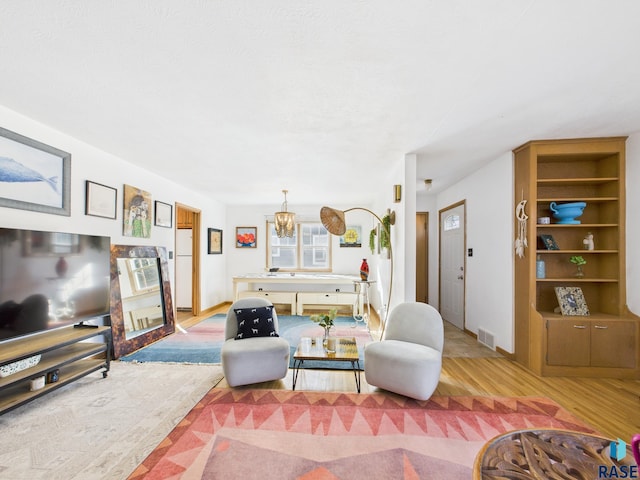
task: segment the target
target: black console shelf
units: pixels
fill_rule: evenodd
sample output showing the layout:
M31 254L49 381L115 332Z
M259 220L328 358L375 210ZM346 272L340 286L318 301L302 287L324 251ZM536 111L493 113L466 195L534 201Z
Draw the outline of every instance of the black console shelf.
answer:
M103 370L102 374L105 378L110 368L111 354L111 328L107 326L90 327L82 324L79 328L67 327L11 341L0 346L0 367L9 364L41 354L41 361L36 365L0 379L0 415L96 371ZM43 387L36 390L30 390L31 380L44 376L53 371L57 371L57 381L47 382ZM102 335L104 341L88 341Z

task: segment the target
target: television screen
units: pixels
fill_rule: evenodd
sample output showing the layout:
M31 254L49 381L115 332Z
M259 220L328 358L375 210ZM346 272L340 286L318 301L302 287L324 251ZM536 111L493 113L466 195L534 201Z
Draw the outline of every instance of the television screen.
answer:
M68 233L0 228L0 342L17 337L72 324L109 314L110 304L110 237Z

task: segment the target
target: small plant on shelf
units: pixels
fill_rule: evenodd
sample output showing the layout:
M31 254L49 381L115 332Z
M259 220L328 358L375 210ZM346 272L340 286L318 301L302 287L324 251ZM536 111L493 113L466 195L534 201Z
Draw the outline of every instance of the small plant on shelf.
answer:
M583 266L588 262L583 258L584 257L579 255L575 255L570 257L569 261L577 266L577 271L575 275L576 277L580 278L584 277Z

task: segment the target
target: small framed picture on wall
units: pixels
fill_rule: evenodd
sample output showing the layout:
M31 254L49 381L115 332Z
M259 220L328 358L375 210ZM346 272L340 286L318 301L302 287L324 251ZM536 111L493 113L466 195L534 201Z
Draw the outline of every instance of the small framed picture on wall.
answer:
M154 214L155 214L154 221L155 225L160 227L171 228L172 226L172 205L159 201L155 201L155 205Z
M236 248L257 248L257 227L236 227Z
M208 254L222 254L222 235L223 231L220 229L208 228Z
M117 211L117 190L118 189L87 180L85 186L85 215L101 217L105 218L116 219Z

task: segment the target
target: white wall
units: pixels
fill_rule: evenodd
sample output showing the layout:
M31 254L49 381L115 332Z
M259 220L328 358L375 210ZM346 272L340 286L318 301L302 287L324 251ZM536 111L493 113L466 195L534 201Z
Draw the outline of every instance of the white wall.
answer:
M150 193L153 199L173 205L176 201L201 209L203 225L224 225L226 215L224 206L213 200L193 193L187 186L182 186L138 167L131 163L71 137L10 110L0 106L0 125L4 128L67 152L71 153L71 216L64 216L0 207L1 225L7 227L96 234L111 237L111 244L163 246L169 251L174 251L174 229L153 226L151 238L147 239L122 236L122 211L123 185L128 184L142 189ZM200 242L203 246L202 283L202 309L224 302L225 264L223 257L206 255L206 227ZM85 215L85 183L86 179L118 189L117 220L89 216ZM173 278L174 261L170 259L169 266Z
M227 212L227 219L226 232L223 236L224 247L222 251L226 252L228 281L225 287L225 293L228 299L233 299L233 291L232 278L239 275L264 272L267 264L267 236L266 223L268 218L272 220L274 212L280 210L281 205L253 205L249 206L229 206ZM380 274L377 255L372 255L369 249L369 233L374 224L372 216L367 212L356 210L345 214L347 225L360 225L362 232L362 246L343 248L339 247L339 237L332 235L332 255L333 273L354 275L358 276L362 259L366 258L370 266L370 280L377 280ZM257 245L255 249L235 248L235 233L236 227L257 227ZM295 212L297 221L307 221L320 222L319 213L322 205L314 206L303 206L295 205L295 198L289 198L289 210ZM345 209L353 206L329 205L334 208Z
M229 206L227 210L227 219L226 228L223 238L224 245L223 250L226 254L228 282L225 286L225 294L228 299L233 299L232 279L234 276L265 271L267 256L266 222L282 205ZM362 210L354 210L346 213L345 218L348 225L360 225L362 229L362 246L358 248L339 248L339 237L332 236L332 255L333 273L359 275L359 269L363 258L367 258L370 268L369 280L376 280L370 291L370 297L373 308L381 315L388 300L388 285L390 270L390 262L385 254L372 254L369 248L369 232L378 223L371 214ZM404 296L404 240L405 216L400 204L393 204L393 184L401 184L404 170L403 159L399 158L395 163L390 164L388 184L375 187L380 193L376 205L331 205L331 196L328 192L326 204L331 207L344 210L355 207L367 208L383 218L389 208L396 210L396 226L392 227L392 244L396 263L394 267L394 285L392 305L401 301ZM319 213L322 205L296 205L294 196L290 194L288 200L289 210L295 212L298 220L313 221L320 222ZM235 248L235 228L256 226L258 230L256 249Z
M438 211L461 200L466 200L467 228L467 248L473 248L474 257L467 257L466 286L466 328L476 334L479 326L495 334L497 346L509 352L514 352L513 285L513 238L513 166L512 153L508 152L438 195L436 207L432 205L433 196L420 197L417 210L430 212L430 303L437 305L438 291L438 220ZM640 255L636 255L636 247L640 242L640 218L637 211L640 199L640 133L634 133L627 139L626 170L626 241L627 305L633 313L640 314Z
M465 327L476 334L480 327L495 335L496 345L508 352L514 352L513 291L513 222L512 218L513 190L513 167L512 152L507 152L438 195L437 200L437 211L431 213L429 217L437 217L430 223L435 226L431 231L430 248L434 251L438 252L438 211L462 200L466 201L466 248L473 248L473 257L466 257L466 284ZM437 275L438 263L437 259L430 264L431 278L435 278L435 282L429 282L437 287Z

